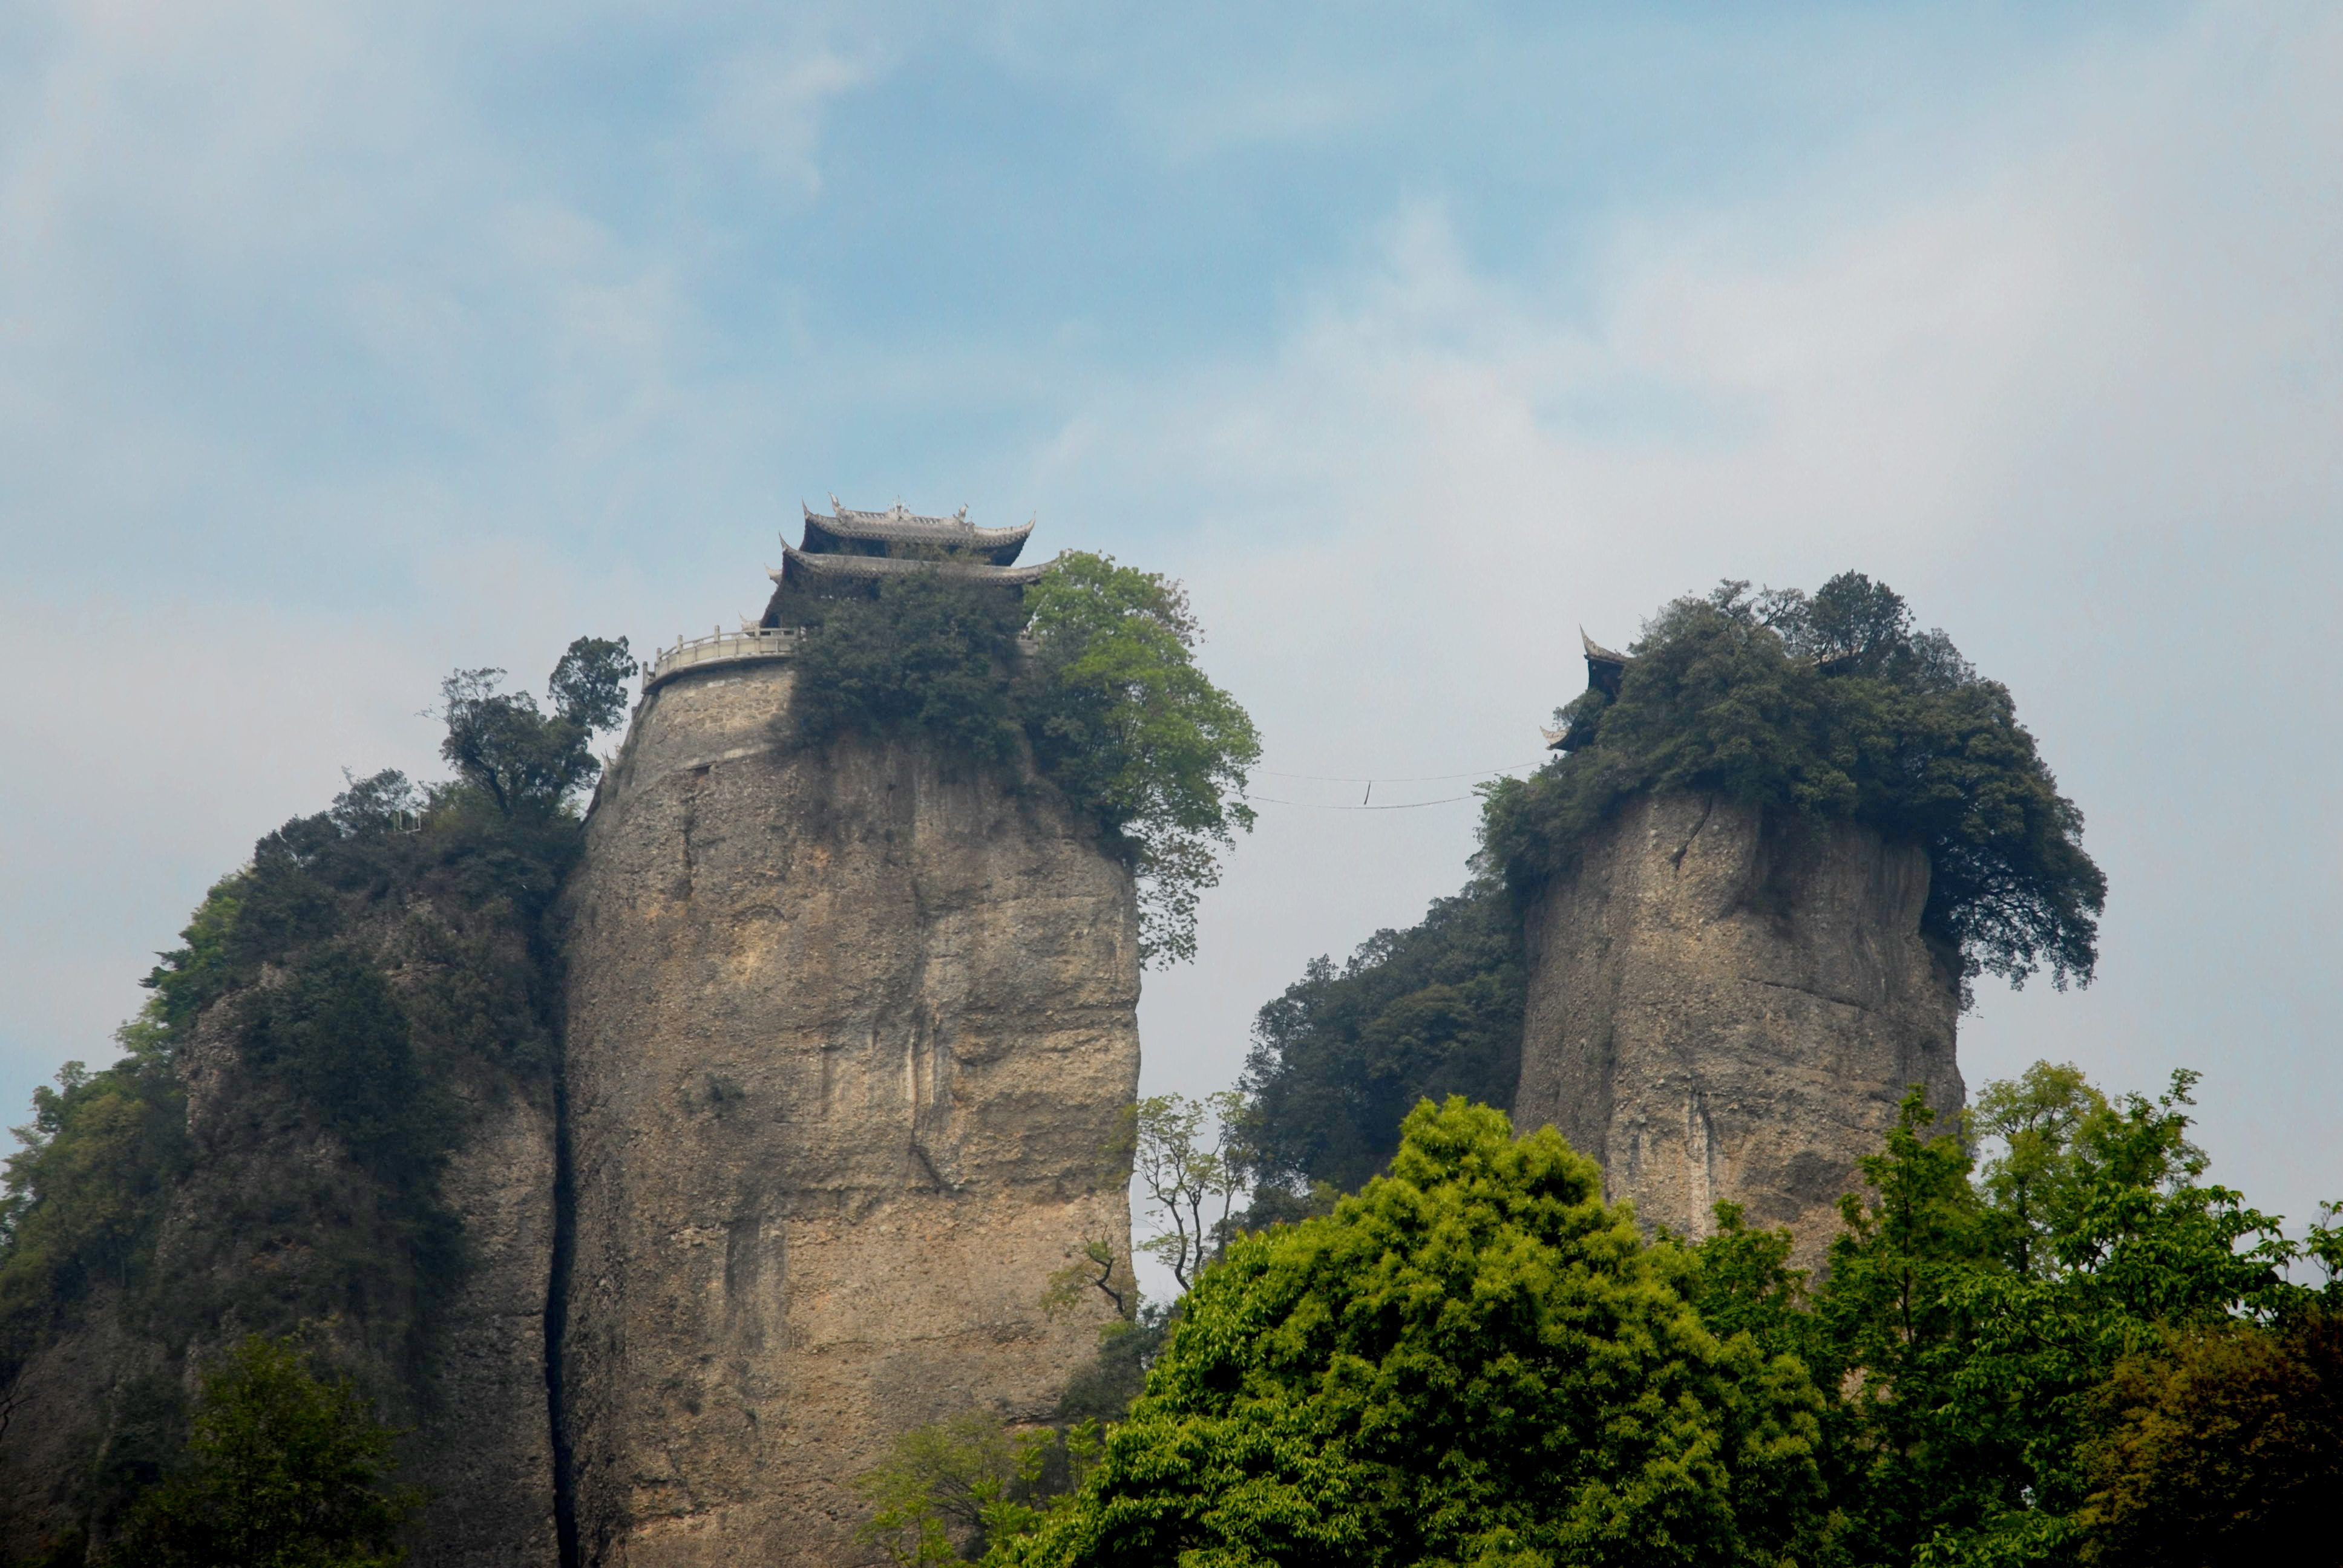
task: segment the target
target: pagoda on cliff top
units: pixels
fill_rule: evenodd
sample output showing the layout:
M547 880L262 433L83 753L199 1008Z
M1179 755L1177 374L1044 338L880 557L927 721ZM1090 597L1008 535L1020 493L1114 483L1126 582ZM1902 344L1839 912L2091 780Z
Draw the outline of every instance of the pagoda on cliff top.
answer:
M1001 528L980 528L969 522L965 507L950 517L920 516L899 504L884 512L850 510L831 496L832 511L825 516L804 507L801 543L784 546L784 567L768 571L776 587L761 622L766 628L794 624L802 618L792 610L806 600L870 594L885 578L928 573L967 581L1019 588L1038 579L1049 565L1015 565L1034 524Z

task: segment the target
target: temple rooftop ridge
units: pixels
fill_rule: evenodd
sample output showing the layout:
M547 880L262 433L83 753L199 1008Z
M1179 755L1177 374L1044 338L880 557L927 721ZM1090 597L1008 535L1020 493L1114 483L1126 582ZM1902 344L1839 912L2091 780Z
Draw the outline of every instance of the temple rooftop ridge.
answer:
M966 507L948 518L914 514L900 503L884 512L848 509L831 496L832 508L829 514L818 513L801 502L804 526L803 548L810 553L840 553L859 544L907 544L938 546L955 551L980 552L991 557L994 565L1011 566L1036 525L1036 519L1011 528L981 528L968 522Z

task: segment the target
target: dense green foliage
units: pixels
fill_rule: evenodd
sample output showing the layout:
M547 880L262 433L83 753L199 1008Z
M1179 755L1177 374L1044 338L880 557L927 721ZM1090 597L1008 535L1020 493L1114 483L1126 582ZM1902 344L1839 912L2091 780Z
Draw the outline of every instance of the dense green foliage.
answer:
M1246 712L1198 670L1192 656L1199 631L1181 587L1164 577L1118 566L1108 557L1069 552L1026 595L1027 628L1038 648L1021 680L1023 712L1037 761L1045 773L1124 848L1141 879L1141 949L1147 956L1182 960L1193 957L1196 900L1218 880L1218 851L1232 847L1234 830L1251 829L1254 812L1241 799L1248 770L1259 759L1260 740Z
M144 1568L388 1568L406 1555L394 1541L398 1528L422 1503L419 1494L389 1487L394 1432L381 1423L347 1377L322 1381L304 1366L301 1351L289 1342L250 1336L204 1375L184 1470L141 1498L103 1560Z
M1602 1205L1596 1172L1545 1130L1516 1143L1498 1113L1456 1101L1412 1111L1392 1171L1324 1216L1239 1238L1099 1386L1145 1387L1067 1413L1115 1418L1093 1468L1012 1463L1019 1443L1057 1451L976 1417L915 1433L884 1478L897 1526L957 1498L958 1523L924 1537L925 1562L981 1553L995 1565L1758 1562L1827 1565L2191 1564L2261 1560L2322 1533L2343 1464L2343 1207L2294 1238L2229 1190L2202 1184L2206 1158L2188 1140L2188 1073L2160 1099L2103 1096L2074 1069L2044 1063L1983 1091L1966 1130L1935 1131L1916 1091L1843 1210L1825 1282L1810 1292L1788 1231L1752 1230L1729 1202L1704 1240L1640 1241L1627 1211ZM980 1496L941 1474L936 1454L991 1477ZM2290 1277L2306 1262L2327 1273L2317 1289ZM1141 1336L1118 1324L1107 1354Z
M1774 809L1854 819L1927 849L1933 874L1923 929L1956 947L1966 974L1996 973L2016 984L2046 967L2055 984L2090 980L2106 879L2080 847L2082 815L2059 791L2005 687L1978 678L1941 632L1916 633L1901 598L1856 573L1835 578L1812 598L1790 589L1753 595L1744 581L1665 607L1634 647L1615 701L1593 689L1562 711L1569 750L1533 777L1492 788L1483 828L1486 851L1518 895L1526 895L1570 864L1584 839L1629 797L1650 792L1716 793Z
M924 574L880 580L869 595L809 601L805 609L817 634L807 638L799 655L792 709L799 734L814 742L848 729L877 734L917 732L991 760L1015 756L1022 735L1011 689L1023 611L1015 590Z
M15 1131L23 1146L6 1161L5 1196L0 1196L0 1395L42 1337L101 1286L126 1291L147 1276L163 1208L187 1160L184 1094L155 1030L125 1030L126 1058L100 1072L71 1061L57 1075L57 1087L36 1089L34 1121Z
M1037 769L1130 864L1139 878L1142 955L1156 961L1193 957L1197 899L1218 879L1218 856L1253 819L1241 794L1260 745L1249 718L1194 665L1197 628L1178 584L1099 556L1069 552L1023 594L927 573L881 580L870 591L800 606L813 634L799 657L794 724L799 738L817 744L843 732L924 735L979 759L1003 761L1029 749ZM1019 633L1030 639L1031 655L1020 653Z
M1747 1336L1721 1342L1702 1326L1678 1290L1689 1269L1677 1249L1646 1247L1627 1213L1602 1202L1597 1171L1546 1129L1516 1142L1503 1114L1458 1101L1413 1112L1392 1171L1329 1216L1241 1240L1198 1283L1129 1418L1110 1432L1101 1462L1071 1500L1038 1521L1032 1533L995 1540L989 1562L1027 1563L1552 1563L1775 1562L1821 1529L1820 1396L1794 1361L1765 1356Z
M2290 1282L2288 1270L2308 1258L2338 1261L2338 1237L2322 1227L2298 1241L2228 1189L2197 1184L2205 1161L2186 1138L2188 1074L2160 1100L2106 1101L2071 1069L2043 1065L1983 1093L1976 1127L1998 1151L1980 1173L1957 1132L1929 1137L1929 1113L1916 1091L1882 1152L1865 1161L1865 1199L1847 1198L1826 1281L1808 1302L1786 1264L1788 1233L1748 1231L1733 1220L1698 1248L1697 1310L1717 1332L1746 1331L1773 1350L1796 1355L1837 1398L1829 1408L1825 1462L1855 1563L1997 1563L2139 1561L2116 1542L2118 1519L2194 1516L2201 1533L2166 1561L2226 1561L2225 1531L2251 1524L2202 1494L2221 1481L2256 1483L2240 1466L2222 1467L2217 1423L2167 1412L2220 1400L2252 1406L2254 1373L2241 1372L2217 1395L2188 1382L2187 1360L2218 1361L2205 1346L2316 1345L2307 1328L2341 1303L2332 1282L2322 1292ZM2308 1485L2343 1481L2343 1452L2305 1440L2301 1422L2330 1421L2341 1387L2301 1394L2297 1414L2254 1432L2293 1467L2267 1480L2265 1513L2298 1505ZM2318 1382L2299 1370L2318 1353L2309 1348L2282 1355L2299 1391ZM2176 1471L2202 1481L2197 1496L2179 1497L2166 1477Z
M1241 1122L1255 1173L1266 1185L1264 1220L1281 1196L1303 1192L1315 1181L1353 1192L1387 1162L1398 1147L1402 1120L1419 1101L1459 1094L1478 1103L1510 1106L1518 1079L1524 994L1521 924L1500 887L1478 878L1457 896L1433 901L1423 922L1408 930L1377 931L1339 970L1323 956L1311 962L1302 978L1259 1010L1242 1083L1247 1105Z
M2343 1314L2304 1313L2275 1332L2235 1322L2169 1335L2153 1350L2125 1359L2094 1397L2099 1432L2080 1457L2091 1496L2079 1515L2084 1563L2159 1568L2197 1568L2208 1563L2306 1560L2306 1543L2334 1540L2334 1510L2343 1484Z

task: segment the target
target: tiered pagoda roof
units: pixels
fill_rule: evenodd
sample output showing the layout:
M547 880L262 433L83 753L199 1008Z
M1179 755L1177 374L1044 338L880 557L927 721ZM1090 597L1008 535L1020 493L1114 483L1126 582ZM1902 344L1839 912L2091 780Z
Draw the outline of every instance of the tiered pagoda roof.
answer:
M832 510L825 516L802 506L804 528L799 545L784 545L785 567L768 573L778 583L815 589L929 571L960 579L1021 587L1039 579L1048 563L1021 567L1014 564L1035 524L1002 528L980 528L967 521L967 508L950 517L917 516L900 504L883 513L847 509L832 496Z

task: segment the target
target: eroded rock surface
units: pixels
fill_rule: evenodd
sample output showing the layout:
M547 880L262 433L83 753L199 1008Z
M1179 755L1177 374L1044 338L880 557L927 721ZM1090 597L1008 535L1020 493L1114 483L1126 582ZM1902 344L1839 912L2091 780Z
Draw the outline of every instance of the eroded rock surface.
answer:
M567 1066L577 1225L562 1359L581 1558L587 1564L841 1564L885 1560L850 1539L866 1509L850 1484L909 1426L972 1410L1036 1420L1094 1347L1103 1301L1052 1321L1040 1307L1048 1279L1090 1237L1128 1246L1128 1203L1113 1146L1137 1083L1137 920L1130 879L1029 776L948 765L924 746L849 741L807 749L789 731L789 665L689 673L651 694L597 801L571 907Z
M1837 1224L1836 1198L1859 1185L1855 1160L1878 1149L1908 1085L1920 1082L1941 1117L1959 1110L1965 1092L1954 1055L1958 999L1954 954L1918 930L1930 884L1926 854L1857 824L1775 813L1711 797L1671 796L1632 801L1590 839L1576 867L1549 887L1528 918L1529 990L1516 1125L1551 1124L1604 1165L1611 1198L1634 1200L1641 1220L1699 1236L1709 1232L1715 1201L1743 1202L1752 1224L1792 1226L1801 1263L1815 1264Z

